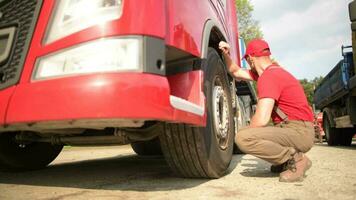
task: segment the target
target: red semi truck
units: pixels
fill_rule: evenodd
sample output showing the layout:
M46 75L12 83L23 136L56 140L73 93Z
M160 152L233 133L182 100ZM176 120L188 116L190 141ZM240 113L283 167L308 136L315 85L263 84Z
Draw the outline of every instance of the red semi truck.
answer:
M117 145L130 144L139 155L163 154L172 170L177 174L184 177L199 177L216 178L222 176L226 173L232 157L235 133L239 126L238 119L243 113L244 121L249 117L243 109L250 107L255 100L254 91L249 83L234 81L227 71L218 48L219 41L227 41L231 46L231 55L236 62L240 60L236 12L234 0L208 0L204 1L186 0L0 0L0 169L5 170L25 170L43 168L55 159L65 145L83 146L94 145ZM238 96L248 97L241 107Z

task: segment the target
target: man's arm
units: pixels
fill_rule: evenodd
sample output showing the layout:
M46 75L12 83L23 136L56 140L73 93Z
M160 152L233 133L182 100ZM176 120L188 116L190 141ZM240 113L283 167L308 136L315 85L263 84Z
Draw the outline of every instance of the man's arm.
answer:
M219 43L219 47L221 50L225 60L226 65L228 69L228 70L235 78L249 81L253 81L253 77L250 74L248 70L245 70L243 69L235 63L233 61L230 56L230 47L227 43L222 41L222 42Z
M258 100L256 111L255 115L252 118L251 122L250 127L263 127L267 125L271 117L272 111L274 107L275 101L274 99L270 98L263 98Z

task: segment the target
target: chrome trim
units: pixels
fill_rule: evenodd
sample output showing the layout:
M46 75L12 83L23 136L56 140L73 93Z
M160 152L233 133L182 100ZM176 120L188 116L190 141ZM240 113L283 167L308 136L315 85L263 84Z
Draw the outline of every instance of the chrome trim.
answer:
M203 116L205 112L204 107L199 106L184 99L171 95L170 98L170 102L172 106L173 107L179 110L185 111L188 112L201 116Z

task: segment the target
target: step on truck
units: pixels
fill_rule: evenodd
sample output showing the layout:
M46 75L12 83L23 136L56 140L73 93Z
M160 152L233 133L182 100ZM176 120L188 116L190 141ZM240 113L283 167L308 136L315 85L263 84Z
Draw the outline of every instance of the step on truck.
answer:
M219 41L227 41L231 46L231 55L236 62L240 61L237 18L234 0L209 0L203 1L187 0L0 0L0 170L31 170L45 167L57 157L64 145L79 146L108 145L121 145L130 144L135 152L140 155L163 155L173 172L181 177L194 177L217 178L226 174L232 157L235 133L241 120L248 121L249 115L244 114L255 100L249 84L245 82L237 82L228 74L218 47ZM238 95L244 96L243 107L239 101Z
M334 146L335 145L343 145L347 146L351 145L353 136L356 132L356 66L354 62L356 49L356 1L354 1L349 4L349 10L352 32L352 46L342 46L341 50L342 58L323 80L320 85L316 88L314 96L314 102L317 108L322 110L323 114L323 127L328 145Z

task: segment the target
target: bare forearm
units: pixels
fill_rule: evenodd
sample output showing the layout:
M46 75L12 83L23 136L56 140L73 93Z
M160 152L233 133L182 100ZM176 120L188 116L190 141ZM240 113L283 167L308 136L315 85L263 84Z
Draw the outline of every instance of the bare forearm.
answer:
M226 65L226 66L228 70L234 78L250 81L252 81L253 80L248 71L243 69L234 62L229 55L224 54L223 53Z
M240 67L235 64L229 55L223 54L226 65L229 72L233 74L237 73L239 69L241 69Z
M271 115L275 101L274 99L270 98L262 98L261 100L260 98L257 104L256 112L252 118L251 120L250 127L263 127L267 125L268 125Z
M222 52L222 54L224 57L225 63L229 72L233 75L232 76L238 79L247 80L251 81L253 79L250 74L247 70L244 70L233 61L230 55L230 47L226 42L222 41L219 44L219 48Z
M254 115L251 120L250 127L252 128L263 127L267 125L269 123L266 123L260 119L255 115Z

